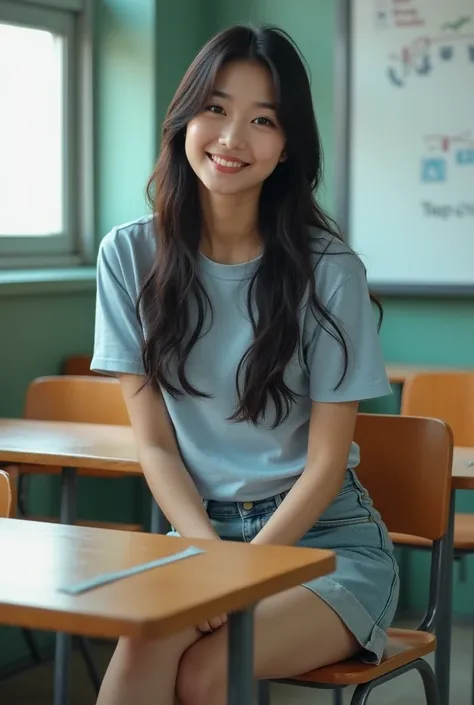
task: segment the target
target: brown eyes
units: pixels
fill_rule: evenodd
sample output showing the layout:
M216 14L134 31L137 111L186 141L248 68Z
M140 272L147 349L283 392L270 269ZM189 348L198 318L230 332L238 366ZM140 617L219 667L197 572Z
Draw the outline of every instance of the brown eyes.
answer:
M275 127L275 123L269 118L265 117L258 117L253 120L253 123L262 126ZM215 104L211 104L205 107L205 111L220 115L226 114L224 110L221 106Z

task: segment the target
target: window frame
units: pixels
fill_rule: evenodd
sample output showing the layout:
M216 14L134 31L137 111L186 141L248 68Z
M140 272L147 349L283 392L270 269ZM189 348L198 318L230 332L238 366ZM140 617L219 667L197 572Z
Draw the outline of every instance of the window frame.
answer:
M33 236L24 235L0 236L0 269L61 267L92 263L95 257L93 139L92 23L92 0L0 0L0 22L49 31L64 37L63 74L63 172L65 179L63 195L64 229L59 235Z

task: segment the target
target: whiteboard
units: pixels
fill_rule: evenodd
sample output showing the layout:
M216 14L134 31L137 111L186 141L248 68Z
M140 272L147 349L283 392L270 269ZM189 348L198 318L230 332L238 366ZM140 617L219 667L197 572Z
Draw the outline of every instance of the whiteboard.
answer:
M474 0L351 0L348 24L350 35L348 68L350 107L348 130L349 171L347 188L349 202L347 216L348 240L365 262L370 284L416 287L474 287Z

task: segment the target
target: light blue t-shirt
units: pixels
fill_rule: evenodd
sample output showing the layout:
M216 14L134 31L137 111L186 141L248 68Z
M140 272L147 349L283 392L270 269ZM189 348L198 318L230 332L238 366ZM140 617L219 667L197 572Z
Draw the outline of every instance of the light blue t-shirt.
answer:
M314 229L311 233L313 248L320 252L328 246L327 254L315 258L315 285L320 300L337 319L345 334L349 352L349 366L343 383L335 390L343 370L343 355L339 343L320 325L305 300L300 312L300 347L287 367L285 379L287 386L299 395L287 419L275 429L271 428L274 418L271 401L264 421L257 425L227 421L237 406L236 368L253 337L246 301L249 278L259 264L259 258L248 263L233 265L217 264L200 253L198 264L199 276L212 304L213 324L192 349L186 365L187 378L199 391L211 394L211 398L185 396L175 399L163 390L164 400L175 431L182 458L202 498L226 501L257 501L289 490L304 469L307 457L309 422L312 400L320 402L344 402L379 397L390 393L376 327L376 319L369 297L364 266L342 241ZM151 216L114 229L102 240L98 260L98 279L94 354L91 369L105 373L144 373L141 357L142 333L134 310L141 286L155 259L156 249ZM359 463L359 448L353 443L347 465L353 468Z

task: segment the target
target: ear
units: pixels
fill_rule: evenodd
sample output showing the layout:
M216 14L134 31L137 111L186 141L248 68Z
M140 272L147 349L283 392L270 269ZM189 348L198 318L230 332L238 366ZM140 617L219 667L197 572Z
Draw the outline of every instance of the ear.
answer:
M286 161L287 159L287 157L286 150L283 150L280 157L279 162L282 163Z

